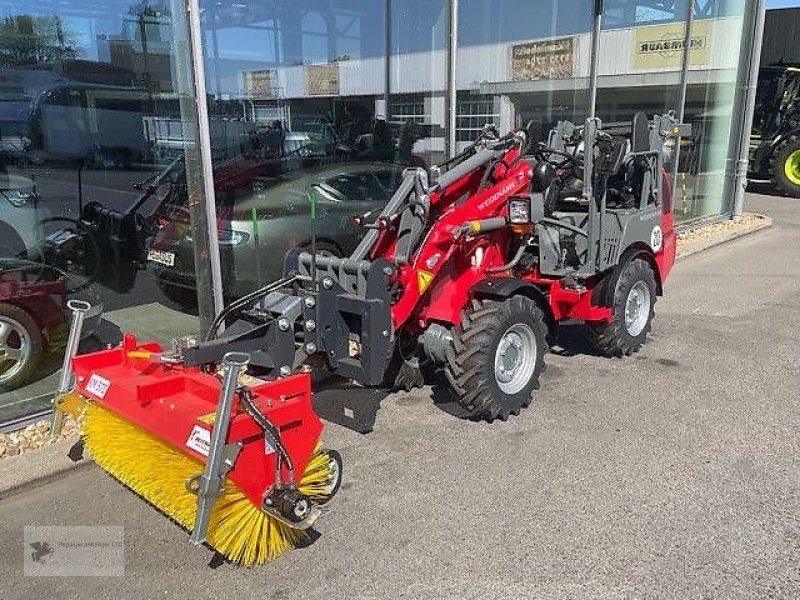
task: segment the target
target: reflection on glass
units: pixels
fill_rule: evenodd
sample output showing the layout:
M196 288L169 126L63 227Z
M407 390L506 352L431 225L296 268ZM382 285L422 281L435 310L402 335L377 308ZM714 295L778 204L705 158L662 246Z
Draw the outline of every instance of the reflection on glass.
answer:
M6 1L0 2L0 283L0 421L46 408L56 385L70 319L67 302L73 299L87 300L93 307L84 326L81 352L118 342L122 330L137 329L136 323L148 318L150 336L167 341L181 326L195 328L193 317L178 318L165 307L146 263L148 248L156 230L154 218L181 192L173 189L185 176L177 157L194 142L192 123L180 117L173 7L169 2L135 2L116 0L99 4L81 0Z

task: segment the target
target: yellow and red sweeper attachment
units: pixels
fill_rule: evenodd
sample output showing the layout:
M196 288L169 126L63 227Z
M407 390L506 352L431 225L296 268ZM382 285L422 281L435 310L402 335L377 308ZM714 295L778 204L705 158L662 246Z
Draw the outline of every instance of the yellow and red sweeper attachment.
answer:
M193 544L206 543L232 562L246 565L263 564L301 541L320 513L317 506L328 501L339 488L342 462L337 452L323 449L318 442L323 425L312 408L310 374L301 373L247 387L239 383L248 355L229 353L217 373L208 372L209 368L188 367L154 343L138 344L134 336L127 334L120 347L73 358L75 389L86 401L83 433L86 445L96 464L190 531Z

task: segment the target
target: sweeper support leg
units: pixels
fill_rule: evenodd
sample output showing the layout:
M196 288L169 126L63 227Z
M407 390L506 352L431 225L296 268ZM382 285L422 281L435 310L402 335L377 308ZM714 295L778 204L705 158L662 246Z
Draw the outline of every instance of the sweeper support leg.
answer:
M59 385L53 401L54 407L53 417L50 430L50 436L54 438L61 434L64 413L59 404L60 399L72 389L72 359L76 356L80 342L85 314L92 308L90 303L79 300L69 300L67 306L72 312L72 320L63 362Z
M194 527L190 539L193 544L199 545L205 542L212 509L223 489L223 484L227 473L233 465L241 448L241 444L227 444L231 413L239 375L249 362L250 357L247 353L232 352L225 355L223 361L225 373L218 403L216 409L214 425L211 435L208 456L203 473L187 481L187 489L197 495L197 510Z

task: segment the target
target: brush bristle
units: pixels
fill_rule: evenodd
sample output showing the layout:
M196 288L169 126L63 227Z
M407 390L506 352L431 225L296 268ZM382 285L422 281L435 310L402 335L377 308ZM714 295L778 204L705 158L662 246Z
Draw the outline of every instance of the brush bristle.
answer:
M179 451L142 429L97 405L91 404L87 407L83 431L86 445L96 463L103 469L185 528L191 531L195 520L197 497L186 490L185 484L188 479L202 472L203 463ZM206 543L231 561L246 566L261 564L277 557L294 546L306 536L305 532L294 529L275 519L253 504L233 482L226 480L224 494L219 497L212 512ZM327 454L318 447L308 464L305 473L298 486L300 492L314 500L325 498L330 474Z

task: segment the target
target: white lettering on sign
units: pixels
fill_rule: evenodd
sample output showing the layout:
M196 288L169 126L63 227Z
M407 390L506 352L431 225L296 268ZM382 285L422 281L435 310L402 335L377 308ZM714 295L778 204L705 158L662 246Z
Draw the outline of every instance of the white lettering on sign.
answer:
M92 374L86 387L86 390L100 398L104 398L111 384L110 381L97 374Z
M190 434L186 442L187 447L205 456L209 456L210 442L210 431L198 425L195 425Z
M660 226L655 226L651 233L651 247L653 251L657 252L661 249L663 242L663 234L662 230Z

